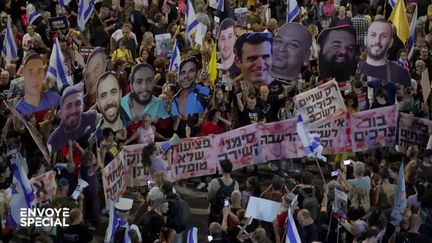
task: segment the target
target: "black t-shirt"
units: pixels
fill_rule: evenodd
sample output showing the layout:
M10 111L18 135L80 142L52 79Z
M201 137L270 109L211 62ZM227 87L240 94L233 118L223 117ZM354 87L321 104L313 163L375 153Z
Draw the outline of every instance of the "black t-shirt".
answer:
M83 225L78 224L80 225L71 225L64 230L62 235L63 241L65 243L84 243L92 241L93 237L92 233L91 232L88 228Z
M150 225L146 225L146 227L150 227L148 228L150 235L151 241L149 242L153 242L158 239L159 239L159 236L161 228L166 226L165 222L164 221L163 216L161 216L154 211L151 211L147 217L150 217Z
M253 123L257 123L262 120L264 116L263 115L262 111L257 107L256 106L254 110L248 109L250 108L245 107L243 111L239 113L239 127L240 127L252 124Z
M131 22L132 26L132 30L135 34L137 38L137 42L140 43L141 43L143 36L144 32L143 34L141 27L144 27L147 31L149 25L147 20L146 18L140 11L136 10L132 10L129 17L129 21Z
M319 241L319 232L320 230L318 226L314 223L313 224L306 226L303 227L303 226L298 227L301 235L302 242L305 243L310 243L314 241Z
M278 109L275 109L275 107L278 107L278 96L273 95L269 95L267 99L267 101L263 101L262 99L258 97L257 99L257 103L258 107L262 110L263 114L266 119L266 123L276 121L277 119L277 115Z
M404 232L400 232L396 234L396 238L395 242L398 243L412 242L416 242L427 243L432 242L432 240L426 236L422 234L418 233Z

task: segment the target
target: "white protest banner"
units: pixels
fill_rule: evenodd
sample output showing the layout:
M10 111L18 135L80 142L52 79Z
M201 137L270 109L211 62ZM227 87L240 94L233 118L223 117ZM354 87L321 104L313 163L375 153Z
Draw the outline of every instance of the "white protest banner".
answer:
M181 140L181 143L175 146L174 145L172 156L172 173L173 179L177 180L200 176L204 175L215 174L218 163L217 156L213 149L215 145L209 135L204 137L186 138Z
M432 121L425 119L412 116L414 115L404 113L400 113L399 125L398 144L406 148L407 148L411 145L417 145L421 150L426 149L429 138L428 126L432 125Z
M346 108L342 96L339 90L337 82L333 80L325 83L315 88L299 94L295 98L295 103L297 114L302 116L304 124L307 125L312 124L317 121L328 119L346 113Z
M297 158L299 157L298 153L299 151L296 145L296 140L299 140L296 129L297 122L295 118L287 120L265 124L265 126L257 126L260 131L260 145L264 146L264 160L267 161L282 159Z
M126 189L126 170L120 154L112 160L109 164L102 169L102 179L104 191L105 201L107 203L109 203L110 197L112 201L116 201L122 196Z
M351 115L351 132L352 150L353 152L362 151L379 147L391 146L395 144L396 140L396 131L398 114L396 105L385 107L359 112Z
M257 128L258 124L254 124L246 126L221 134L215 135L214 140L214 147L219 162L225 159L229 159L233 163L233 170L255 164L266 162L264 159L264 155L263 146L261 146L259 142L260 136L260 132Z
M52 198L56 193L57 186L55 178L56 174L56 172L52 170L36 177L32 177L29 181L33 189L36 199L36 203L42 203L51 200Z
M150 178L149 168L143 165L142 156L143 149L147 144L137 144L133 145L124 146L120 154L123 159L124 163L126 167L126 176L127 174L126 180L127 186L142 186L147 185L147 182Z
M280 211L281 205L280 203L273 201L256 197L251 196L249 200L248 205L246 211L246 217L250 217L268 222L273 222L273 221L276 217Z
M320 135L320 143L323 147L323 154L335 154L344 152L351 151L351 146L349 138L347 135L348 134L349 122L346 113L337 116L331 117L321 122L314 123L309 126L308 130L311 134L315 133ZM299 147L301 144L299 142ZM303 152L305 150L300 150Z

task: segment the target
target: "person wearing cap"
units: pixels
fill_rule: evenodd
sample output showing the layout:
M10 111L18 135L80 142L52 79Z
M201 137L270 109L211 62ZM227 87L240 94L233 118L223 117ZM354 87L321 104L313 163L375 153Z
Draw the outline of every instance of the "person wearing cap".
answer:
M368 29L367 35L365 38L365 43L367 48L368 54L366 61L361 64L358 69L358 73L367 76L380 80L379 85L383 86L387 83L391 83L393 84L398 83L406 87L411 86L411 79L408 71L404 68L400 66L395 62L387 60L387 53L394 41L393 37L394 33L392 26L387 20L383 19L373 21Z
M92 110L85 112L84 113L83 91L83 84L81 83L65 88L60 103L60 108L58 112L58 115L61 120L59 127L54 130L49 137L47 143L52 146L53 151L57 151L68 145L68 140L75 140L80 138L95 131L100 119L99 115L96 111Z
M130 234L133 232L137 235L138 241L139 243L143 242L141 235L141 233L137 225L128 223L129 213L129 212L132 208L133 204L133 200L129 198L119 198L118 202L114 205L117 211L117 215L119 220L119 227L117 230L114 236L114 240L116 243L119 238L123 243L124 235L126 233ZM121 228L127 229L122 231L118 229Z
M320 46L319 59L319 72L322 79L335 78L339 82L343 82L349 80L350 76L354 75L357 67L356 54L356 36L355 29L350 25L342 25L327 29L324 29L318 37L318 42Z
M273 47L272 63L270 71L270 75L274 78L293 81L297 81L303 63L307 63L309 61L310 53L310 48L312 44L312 36L305 26L297 23L286 23L279 28L275 37Z
M45 115L48 111L48 109L57 108L60 102L60 97L57 92L51 91L46 91L42 92L42 88L45 75L44 66L43 61L41 57L38 53L30 53L26 58L23 63L24 85L24 97L19 100L16 106L16 108L21 115L25 116L33 113L38 112L44 111Z

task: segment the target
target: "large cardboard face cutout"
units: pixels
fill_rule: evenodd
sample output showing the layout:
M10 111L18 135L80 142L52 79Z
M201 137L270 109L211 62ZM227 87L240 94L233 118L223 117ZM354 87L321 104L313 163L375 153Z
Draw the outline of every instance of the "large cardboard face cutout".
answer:
M272 53L273 37L270 32L252 32L241 35L237 40L235 46L236 53L235 62L243 75L244 80L250 84L256 87L263 85L267 85L270 83L271 79L269 74L272 63Z
M294 23L286 23L279 28L275 37L274 36L272 65L271 68L270 73L272 77L286 80L297 81L303 63L309 61L310 49L312 42L312 38L307 28L300 24Z
M387 53L394 41L393 36L393 30L391 24L386 20L376 20L369 26L365 42L367 49L367 56L366 60L359 68L359 73L363 75L371 77L369 80L384 80L388 82L401 84L407 87L411 85L411 79L408 71L394 62L387 59Z
M69 140L75 140L80 138L95 131L97 125L99 121L99 116L96 111L92 110L93 111L84 112L84 104L83 100L84 94L84 88L82 83L81 83L65 88L60 103L60 107L58 114L61 120L59 127L55 129L48 139L48 144L52 146L53 150L56 151L66 146Z
M236 43L235 27L235 23L233 19L229 18L226 18L220 25L218 37L217 42L218 40L218 49L220 53L221 61L222 66L223 70L228 70L233 66L235 57L234 49L235 41Z
M86 107L89 107L96 103L97 97L96 91L97 87L98 78L105 72L107 64L106 61L106 56L103 48L98 47L93 50L88 59L85 70L83 71L85 88L87 93L86 103Z
M60 96L56 92L50 91L42 92L43 80L44 82L45 74L43 63L41 57L36 53L32 53L24 60L23 73L24 73L23 82L24 97L17 102L16 108L19 113L24 116L29 115L34 113L52 108L56 108L60 101Z
M110 128L114 131L119 131L122 127L122 123L120 117L120 104L122 93L117 78L114 73L110 72L106 72L100 76L97 86L97 102L99 111L102 113L104 120L102 128Z
M351 25L347 26L340 26L323 30L318 37L318 42L320 46L319 57L319 71L321 78L326 79L335 78L339 82L348 81L355 73L357 67L356 52L356 36L355 29Z

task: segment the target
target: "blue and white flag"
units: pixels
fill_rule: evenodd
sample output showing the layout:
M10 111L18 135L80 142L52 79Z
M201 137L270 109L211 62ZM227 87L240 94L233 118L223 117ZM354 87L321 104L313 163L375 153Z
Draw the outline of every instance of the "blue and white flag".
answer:
M62 8L63 7L67 6L70 2L72 0L59 0L59 4Z
M292 213L290 208L288 211L288 213L286 229L285 243L301 243L301 241Z
M6 63L10 63L13 59L17 58L17 48L15 40L11 27L11 23L10 19L8 19L5 37L4 36L2 51L2 57L5 59Z
M104 240L104 243L108 243L113 242L115 236L116 230L117 232L118 227L123 226L128 223L118 218L117 211L115 208L115 204L111 199L109 202L109 223L106 232ZM123 243L131 243L131 239L128 227L127 229L124 236Z
M418 7L419 6L415 5L415 10L412 16L412 18L410 24L410 32L411 34L408 40L408 51L409 49L408 59L412 59L411 58L413 54L414 46L416 39L416 29L418 13Z
M47 76L51 78L56 81L58 89L61 90L62 88L73 84L72 81L72 77L67 75L67 70L66 66L64 62L64 57L61 51L60 45L58 40L56 37L53 47L52 52L50 57L49 66L47 74Z
M317 158L322 160L326 162L327 161L326 157L322 155L323 148L321 144L320 143L320 135L318 134L309 134L305 129L301 115L299 115L297 121L297 128L296 130L305 150L305 152L307 156Z
M177 40L176 40L174 45L171 58L169 67L169 71L174 71L178 74L179 72L181 60L180 51L179 49Z
M13 178L11 188L12 189L11 196L10 207L11 205L11 225L14 229L20 225L20 212L21 208L30 208L34 205L35 201L35 197L34 192L25 172L20 162L23 159L20 154L16 154L12 161L12 170Z
M192 44L192 34L197 31L198 27L198 21L196 18L195 12L193 8L193 6L190 0L187 0L185 20L186 24L186 32L187 38L190 44Z
M300 12L301 9L296 0L287 0L286 18L286 22L292 22L297 16Z
M403 163L401 163L398 176L396 191L394 199L394 206L391 213L390 219L390 223L395 226L400 224L403 218L404 210L406 208L407 202L405 186L404 170Z
M80 0L79 3L78 10L77 23L77 27L79 31L83 32L85 28L85 25L88 20L92 14L92 13L94 9L94 4L93 0Z
M190 226L188 230L187 241L185 242L190 243L198 243L198 236L197 238L198 233L198 229L196 227Z
M37 18L41 17L41 14L36 11L38 10L34 10L28 17L28 22L29 24L33 24L33 23Z
M398 0L388 0L391 7L394 8L395 7Z
M210 0L209 5L210 7L219 11L219 12L223 12L224 10L224 0Z

